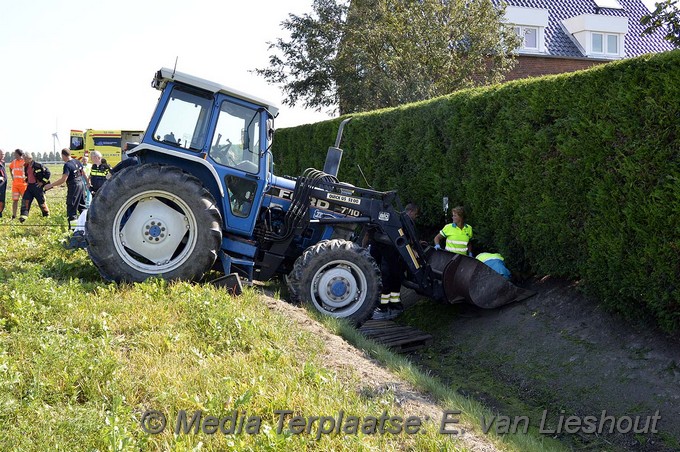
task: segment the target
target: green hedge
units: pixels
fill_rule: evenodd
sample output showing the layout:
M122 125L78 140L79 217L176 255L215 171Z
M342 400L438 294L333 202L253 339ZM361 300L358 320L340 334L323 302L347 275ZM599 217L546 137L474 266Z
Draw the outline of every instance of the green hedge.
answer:
M424 208L421 227L440 227L445 220L441 210L442 196L449 196L450 205L464 204L476 236L484 246L498 248L514 269L575 279L604 304L629 315L652 314L665 331L679 331L680 325L680 50L602 65L586 71L512 82L485 88L462 91L429 101L355 115L346 128L341 148L345 149L339 179L365 187L356 164L360 165L373 188L381 190L397 189L402 199L417 202ZM277 131L274 147L277 174L297 175L306 167L322 168L327 147L334 142L340 119Z

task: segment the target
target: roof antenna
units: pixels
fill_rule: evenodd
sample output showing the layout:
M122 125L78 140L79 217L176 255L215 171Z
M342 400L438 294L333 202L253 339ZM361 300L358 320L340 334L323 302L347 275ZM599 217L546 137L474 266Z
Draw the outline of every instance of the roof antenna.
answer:
M176 70L178 60L178 56L176 56L175 65L174 64L173 72L171 78L174 78Z

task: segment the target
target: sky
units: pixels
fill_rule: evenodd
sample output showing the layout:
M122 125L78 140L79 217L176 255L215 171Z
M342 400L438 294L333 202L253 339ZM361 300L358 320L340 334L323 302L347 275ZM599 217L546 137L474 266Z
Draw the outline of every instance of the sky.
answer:
M231 87L267 100L282 108L275 122L277 128L321 121L329 118L329 114L299 107L292 109L282 105L283 96L279 87L250 72L268 66L268 43L285 36L279 24L291 14L311 12L312 0L252 0L248 2L195 0L134 1L126 0L106 1L54 0L0 1L0 149L10 152L17 148L33 152L48 152L68 146L70 129L146 130L160 92L149 86L155 72L162 67L174 67L177 58L177 70ZM60 142L53 142L52 134L56 131Z
M279 86L271 85L250 71L268 66L268 43L285 36L279 24L291 14L299 15L311 11L312 0L253 0L244 3L231 0L166 0L162 2L145 0L90 1L86 0L40 0L22 1L0 0L0 150L11 151L17 148L33 152L47 152L67 146L70 129L145 130L160 93L149 86L154 74L161 67L174 67L177 57L177 70L231 87L270 101L282 108L275 124L277 128L321 121L331 117L326 113L300 107L290 108L282 104L283 96ZM642 0L650 8L656 0ZM58 143L51 137L55 131L58 136Z

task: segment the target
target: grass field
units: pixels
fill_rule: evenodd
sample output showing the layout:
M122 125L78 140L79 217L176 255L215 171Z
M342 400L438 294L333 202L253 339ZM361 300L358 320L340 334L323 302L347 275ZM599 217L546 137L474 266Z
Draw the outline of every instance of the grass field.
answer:
M406 417L420 413L405 413L391 390L377 391L367 388L351 363L342 371L330 369L322 360L324 342L280 313L269 309L255 290L248 288L242 297L233 298L207 284L167 283L159 279L126 286L103 282L84 250L66 251L60 244L68 235L64 213L65 188L58 188L47 193L52 216L43 219L36 205L24 226L4 216L0 221L3 248L0 257L0 450L228 450L460 450L462 446L455 436L438 434L438 426L430 421L416 434L325 434L319 435L318 423L308 433L294 434L286 423L278 434L279 409L305 416L336 416L341 412L359 417L387 415ZM357 336L352 338L414 383L430 390L440 400L450 396L435 380L418 373L403 359ZM260 418L258 434L242 434L223 434L209 415L224 420L235 414L254 430ZM494 439L502 449L541 450L547 443L526 435L518 435L506 442ZM147 410L156 410L167 416L167 427L161 434L148 434L140 424ZM173 433L181 409L187 411L187 424L198 409L204 414L200 431ZM477 417L480 407L459 398L452 402ZM331 327L352 337L343 323L328 322Z

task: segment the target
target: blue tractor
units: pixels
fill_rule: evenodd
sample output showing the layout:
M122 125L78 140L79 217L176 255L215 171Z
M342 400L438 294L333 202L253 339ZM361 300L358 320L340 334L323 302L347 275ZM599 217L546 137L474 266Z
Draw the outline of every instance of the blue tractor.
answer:
M417 239L411 219L403 212L396 193L363 189L339 182L336 176L342 152L339 147L343 123L335 146L329 148L324 171L309 169L296 178L274 176L271 149L274 131L273 120L278 111L271 103L212 82L164 68L157 72L151 85L162 93L143 140L130 153L138 162L116 173L98 192L91 204L85 230L89 255L105 280L134 283L155 275L170 280L197 280L214 267L226 273L238 272L250 280L267 280L278 274L285 275L293 300L311 305L320 312L359 324L369 318L381 294L380 270L368 250L359 244L366 228L373 228L375 240L398 251L404 270L404 284L429 297L448 302L467 301L483 307L496 307L527 295L472 258L424 247Z

